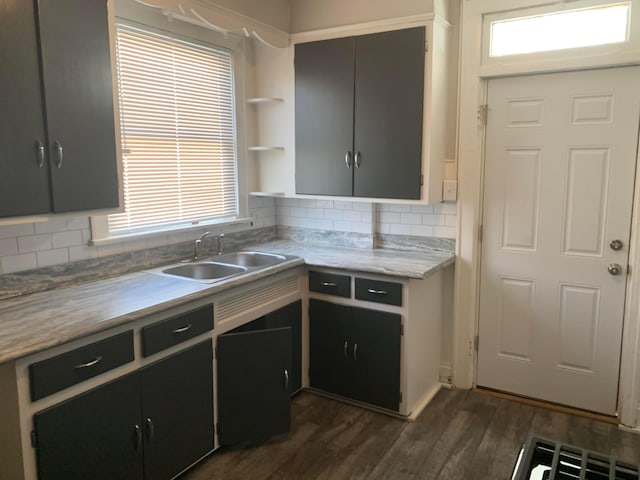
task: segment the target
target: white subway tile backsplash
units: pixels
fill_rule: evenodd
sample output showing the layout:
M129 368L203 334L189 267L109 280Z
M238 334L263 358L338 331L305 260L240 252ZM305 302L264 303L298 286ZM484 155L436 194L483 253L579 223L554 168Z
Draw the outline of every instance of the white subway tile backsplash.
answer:
M67 230L81 230L90 228L90 224L89 217L77 217L75 218L67 219Z
M8 225L0 226L0 238L9 238L22 236L33 235L35 230L34 229L34 223L28 223L26 224Z
M361 222L363 221L362 216L362 212L358 211L350 210L352 211L344 211L343 214L343 220L349 222Z
M51 235L43 234L41 235L34 235L23 237L18 237L18 248L20 253L24 253L35 252L39 251L48 250L52 248L52 242Z
M439 204L433 205L434 209L434 213L437 213L447 215L457 215L457 205L454 203L441 203Z
M57 232L62 232L67 230L67 219L62 218L58 219L53 219L43 222L38 222L34 224L35 228L35 233L39 234Z
M349 201L340 201L336 200L335 202L334 200L334 204L333 208L343 210L352 210L353 208L353 202Z
M80 245L83 243L81 230L72 230L70 231L54 233L51 235L52 245L53 249L60 248Z
M323 208L330 209L334 208L334 201L332 200L316 200L316 208Z
M290 215L293 217L307 217L307 208L299 207L291 207L290 210Z
M434 236L434 228L433 226L423 225L411 225L411 235L415 236L419 236L428 237Z
M378 214L378 224L401 223L401 214L397 212L387 212L383 211Z
M316 200L312 199L297 199L297 202L299 207L310 208L315 208L316 206Z
M418 224L422 224L422 215L413 213L402 213L401 216L401 223L404 224L414 225Z
M456 227L441 226L437 227L434 227L434 232L433 236L441 238L445 238L454 239L456 238L457 229Z
M69 261L72 262L90 259L97 258L98 254L98 249L95 247L84 245L77 246L69 247Z
M389 227L389 232L390 234L399 235L411 235L411 225L405 224L390 224Z
M0 239L0 257L10 255L14 255L18 253L18 246L16 238L9 238L5 239Z
M425 225L436 226L445 224L445 215L427 214L423 214L422 217L422 224Z
M343 210L337 209L325 209L323 210L324 214L324 218L330 220L339 221L343 219Z
M432 214L434 210L434 209L433 205L412 205L411 208L411 212L413 213L428 214Z
M65 263L69 262L69 252L67 248L61 248L59 249L49 250L36 253L38 267L41 268Z
M25 270L35 269L37 266L36 255L32 252L27 254L23 254L4 257L0 259L3 274L7 274Z

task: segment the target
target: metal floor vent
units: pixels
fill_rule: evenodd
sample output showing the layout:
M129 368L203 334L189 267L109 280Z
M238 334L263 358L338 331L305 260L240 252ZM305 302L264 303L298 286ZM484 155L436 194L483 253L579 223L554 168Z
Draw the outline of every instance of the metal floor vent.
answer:
M215 308L215 316L216 322L221 323L237 315L258 307L263 305L268 302L290 294L299 291L299 279L297 273L296 275L285 278L275 283L268 285L245 290L237 295L231 296L223 299L216 303Z
M577 447L538 437L530 436L520 451L511 480L639 480L640 466L619 461L610 457Z

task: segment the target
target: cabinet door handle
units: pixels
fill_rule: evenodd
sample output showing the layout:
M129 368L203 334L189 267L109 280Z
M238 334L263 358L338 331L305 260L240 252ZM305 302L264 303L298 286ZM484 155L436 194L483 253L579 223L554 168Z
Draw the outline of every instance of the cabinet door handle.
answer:
M178 334L183 333L187 331L192 328L192 324L189 324L184 326L173 330L172 333L174 334Z
M359 168L361 163L361 153L358 151L355 155L355 164L356 168Z
M103 358L102 356L97 356L92 360L88 362L81 364L75 366L74 369L82 369L91 367L99 363Z
M63 148L61 144L57 139L54 143L54 150L55 150L57 154L56 165L58 169L62 168L63 162Z
M284 376L285 380L284 389L287 390L288 390L289 386L289 373L287 369L285 369L284 372Z
M321 285L325 287L332 287L330 288L336 287L336 283L332 282L322 282Z
M368 292L375 295L386 295L389 293L386 291L382 290L378 290L369 288L367 291Z
M356 343L353 348L353 357L354 361L356 361L358 360L357 356L358 348L358 344Z
M147 441L149 442L153 439L155 431L154 429L154 425L152 421L149 417L147 417L145 423L146 421L147 437Z
M35 143L36 152L37 156L37 164L40 169L44 166L45 154L45 146L38 140L36 140Z
M345 162L348 168L351 168L352 161L351 160L351 151L347 151L347 152L345 155Z
M142 443L142 432L141 427L137 424L135 424L134 427L134 436L135 434L134 448L137 452L141 447Z
M348 342L349 341L345 340L343 348L344 357L348 360Z

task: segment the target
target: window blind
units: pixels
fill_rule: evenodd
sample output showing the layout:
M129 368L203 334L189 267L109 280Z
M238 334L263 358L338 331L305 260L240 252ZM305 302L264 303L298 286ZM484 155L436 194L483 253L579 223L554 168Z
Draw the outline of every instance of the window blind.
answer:
M238 212L233 73L232 55L229 51L172 37L119 21L116 31L119 101L123 156L123 181L125 212L108 216L109 232L124 233L203 221L236 217Z

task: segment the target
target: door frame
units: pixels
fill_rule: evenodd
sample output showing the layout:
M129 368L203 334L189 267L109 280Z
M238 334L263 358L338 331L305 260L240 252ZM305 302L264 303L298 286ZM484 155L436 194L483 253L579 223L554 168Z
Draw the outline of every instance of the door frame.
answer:
M461 32L460 39L458 137L458 230L456 248L452 369L452 382L454 387L467 389L475 386L477 361L475 338L478 332L481 242L480 236L482 223L485 131L483 106L487 99L488 79L501 76L579 70L619 66L640 65L640 48L636 46L622 54L594 56L586 48L567 52L561 67L557 62L520 62L487 69L482 66L482 48L483 16L504 10L504 2L500 0L463 0L461 4ZM634 279L635 268L640 266L640 168L636 168L629 260L629 271L624 315L618 410L621 425L640 432L640 321L640 279ZM512 0L512 10L541 6L542 0ZM640 29L640 18L631 18L632 28ZM640 0L632 0L632 9L640 7Z

